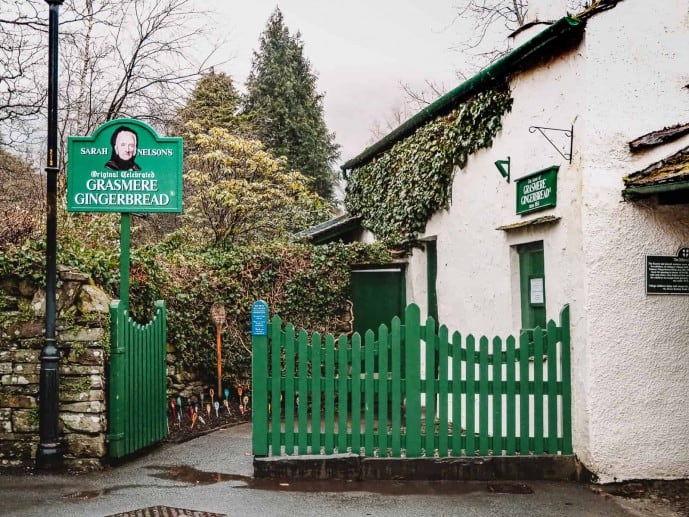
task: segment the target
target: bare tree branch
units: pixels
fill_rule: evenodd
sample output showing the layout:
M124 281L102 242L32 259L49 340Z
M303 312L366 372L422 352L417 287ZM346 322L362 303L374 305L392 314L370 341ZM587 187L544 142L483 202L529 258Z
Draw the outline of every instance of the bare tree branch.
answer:
M468 71L462 71L461 75L470 75L494 61L506 53L509 49L507 37L526 23L528 8L528 0L462 0L455 6L457 13L456 22L466 19L470 19L476 28L460 40L455 48L467 58ZM591 3L584 0L568 0L567 9L573 13ZM562 16L568 14L563 12Z
M202 73L209 69L214 50L204 57L195 57L195 50L207 35L208 13L196 10L192 0L67 0L60 11L60 82L59 103L60 133L63 139L68 135L88 134L105 121L119 117L137 117L164 128L175 115L175 107L181 103ZM48 8L44 0L4 0L0 20L0 141L4 146L16 149L33 143L35 149L40 149L44 134L47 73L46 65Z

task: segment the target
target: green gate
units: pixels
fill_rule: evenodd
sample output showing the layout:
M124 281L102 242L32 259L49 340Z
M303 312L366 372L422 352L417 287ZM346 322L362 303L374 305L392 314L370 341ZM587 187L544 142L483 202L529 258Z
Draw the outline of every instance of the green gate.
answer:
M113 458L119 458L162 440L167 434L167 419L166 396L167 382L166 361L167 321L165 302L160 300L155 302L155 313L151 321L145 325L141 325L132 320L127 310L122 307L121 301L117 300L112 303L110 308L111 326L111 350L109 374L108 434L109 456Z
M464 336L456 332L450 336L446 326L437 327L431 317L421 326L419 308L413 304L406 307L404 323L396 316L389 327L380 324L377 335L369 329L362 338L357 332L352 337L299 333L291 324L284 325L277 315L268 322L265 302L257 302L252 312L253 380L253 452L256 456L353 452L372 457L407 457L572 454L570 352L569 306L562 309L559 326L551 320L544 329L537 328L508 339Z

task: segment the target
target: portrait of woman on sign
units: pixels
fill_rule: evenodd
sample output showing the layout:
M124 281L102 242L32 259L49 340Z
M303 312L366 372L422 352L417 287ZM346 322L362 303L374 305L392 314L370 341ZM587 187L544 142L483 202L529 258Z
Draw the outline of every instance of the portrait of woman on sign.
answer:
M135 131L129 127L124 125L118 127L113 133L110 141L112 148L112 153L109 161L105 164L105 168L112 170L134 170L138 171L142 169L135 163L135 158L137 151L138 137Z

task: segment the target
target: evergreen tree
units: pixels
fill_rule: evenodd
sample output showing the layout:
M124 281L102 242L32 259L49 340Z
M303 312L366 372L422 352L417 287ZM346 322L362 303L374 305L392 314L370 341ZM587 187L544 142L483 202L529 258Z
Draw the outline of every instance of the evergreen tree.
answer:
M209 73L205 74L198 80L192 93L185 106L180 110L178 120L183 125L190 122L198 124L202 129L207 131L214 127L222 128L234 134L246 132L246 121L238 114L240 106L241 96L235 87L231 77L222 72L217 74L212 69ZM182 133L179 129L176 133Z
M247 95L245 102L245 111L251 119L259 138L273 155L286 157L290 167L303 173L310 181L310 189L327 199L332 198L335 175L332 169L333 162L339 157L339 147L334 140L334 134L329 132L323 117L322 95L316 91L316 75L312 72L310 63L304 55L300 32L292 36L284 24L282 12L277 7L271 16L261 37L259 51L254 53L251 71L246 83Z

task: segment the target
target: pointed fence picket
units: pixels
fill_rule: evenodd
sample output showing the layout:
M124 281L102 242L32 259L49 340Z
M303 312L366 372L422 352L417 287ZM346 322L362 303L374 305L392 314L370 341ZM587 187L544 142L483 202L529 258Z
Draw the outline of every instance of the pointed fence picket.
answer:
M421 326L419 308L412 303L406 308L403 326L399 317L393 319L390 326L381 325L375 334L371 329L362 336L309 335L274 316L264 331L253 334L253 451L256 456L353 452L370 457L405 457L572 454L569 309L567 305L561 310L559 326L552 319L545 328L521 333L518 342L511 335L507 339L465 336L455 331L450 337L447 327L439 326L430 318Z

